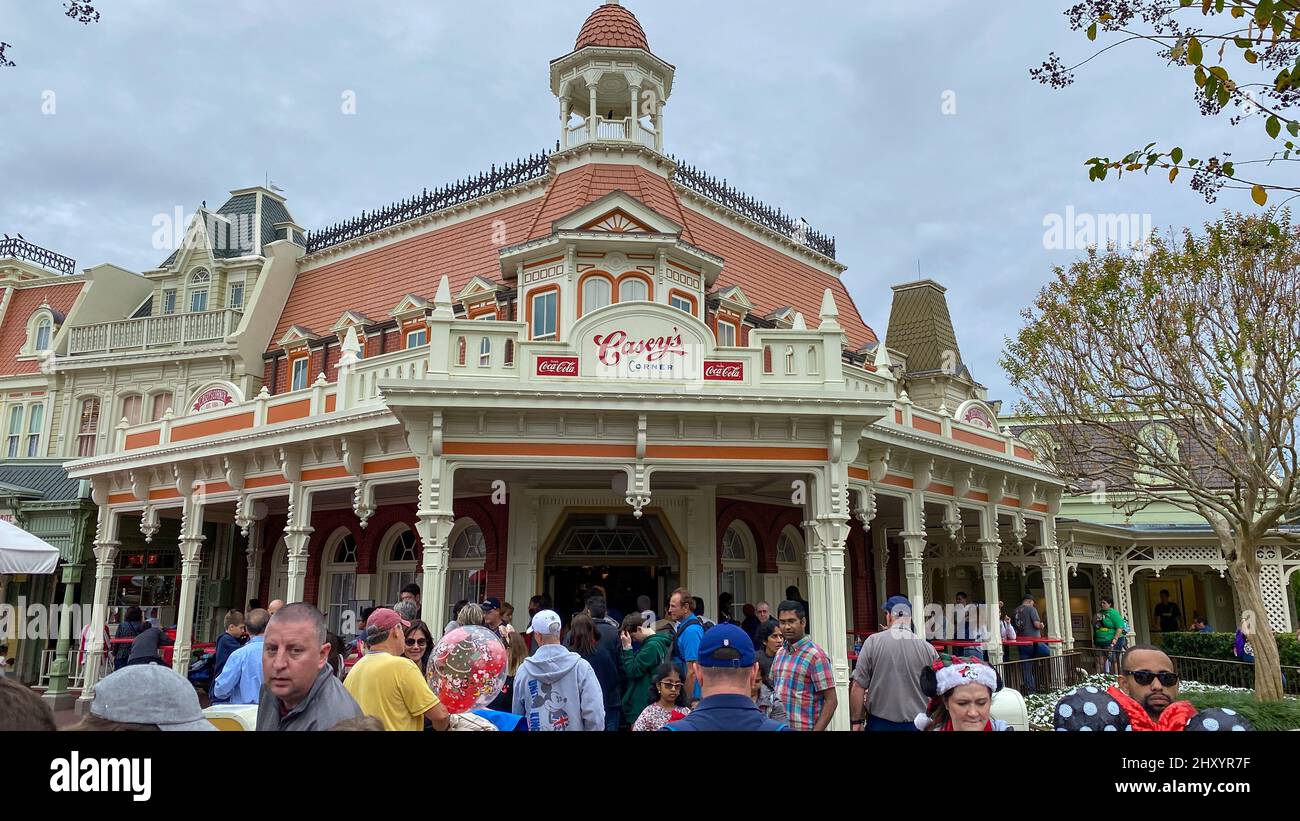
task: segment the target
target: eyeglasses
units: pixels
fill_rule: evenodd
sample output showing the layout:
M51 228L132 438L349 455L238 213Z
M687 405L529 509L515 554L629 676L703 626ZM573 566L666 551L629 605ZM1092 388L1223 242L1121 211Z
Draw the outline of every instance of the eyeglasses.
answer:
M683 687L683 683L679 682L674 682L662 681L659 686L662 688L675 689L680 689Z
M427 640L423 638L419 639L408 638L404 641L407 647L419 646L422 647L427 646Z
M1154 679L1158 679L1163 687L1171 687L1179 681L1179 675L1174 672L1155 672L1144 670L1137 670L1133 671L1126 671L1125 675L1132 677L1140 686L1147 686L1151 684Z

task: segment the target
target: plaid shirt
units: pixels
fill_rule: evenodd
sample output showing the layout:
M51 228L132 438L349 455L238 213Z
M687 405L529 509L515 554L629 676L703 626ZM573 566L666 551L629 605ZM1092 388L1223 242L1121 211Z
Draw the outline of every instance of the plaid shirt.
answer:
M814 728L822 711L825 699L824 692L834 687L833 671L828 658L821 648L806 636L792 645L786 645L779 649L772 662L771 673L776 695L788 713L788 722L793 730L809 731Z

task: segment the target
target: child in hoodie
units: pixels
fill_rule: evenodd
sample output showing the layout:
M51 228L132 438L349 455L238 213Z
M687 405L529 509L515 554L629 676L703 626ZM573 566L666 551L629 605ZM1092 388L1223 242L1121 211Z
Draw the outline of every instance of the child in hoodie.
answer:
M585 659L561 645L561 620L553 610L542 610L534 616L529 631L538 643L536 651L522 663L515 678L512 711L526 718L529 731L603 731L605 727L604 697L593 668Z

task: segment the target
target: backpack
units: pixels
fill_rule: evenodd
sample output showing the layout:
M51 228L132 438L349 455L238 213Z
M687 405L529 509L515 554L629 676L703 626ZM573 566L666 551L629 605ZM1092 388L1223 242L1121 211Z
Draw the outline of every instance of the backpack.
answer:
M1014 612L1013 619L1013 625L1018 635L1023 635L1027 625L1024 613L1024 605L1020 605Z
M706 622L697 616L692 616L693 622L689 622L674 632L667 657L678 669L679 673L685 678L687 674L684 657L678 650L678 639L680 635L694 624L699 626L701 631L701 636L712 626L711 623ZM682 660L679 665L679 658Z

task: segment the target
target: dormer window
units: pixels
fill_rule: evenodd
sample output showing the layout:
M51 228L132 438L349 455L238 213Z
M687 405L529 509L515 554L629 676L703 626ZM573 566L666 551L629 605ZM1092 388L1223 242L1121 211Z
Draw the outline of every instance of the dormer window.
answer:
M308 380L309 356L304 355L297 358L292 361L291 381L291 390L294 391L304 389L308 386Z
M167 289L163 291L162 315L174 315L176 312L177 298L177 289Z
M47 305L40 309L29 319L28 330L27 353L35 355L43 351L51 350L54 331L54 321L53 316Z
M719 347L736 347L737 329L734 323L722 320L718 320L717 325L717 339Z
M230 283L229 288L228 308L232 310L237 310L242 311L244 304L244 294L245 282L241 280Z
M191 275L188 288L190 312L195 313L207 311L210 276L205 270L198 270Z
M406 336L406 347L408 349L422 346L428 343L427 332L427 328L423 327L416 329L407 331Z

